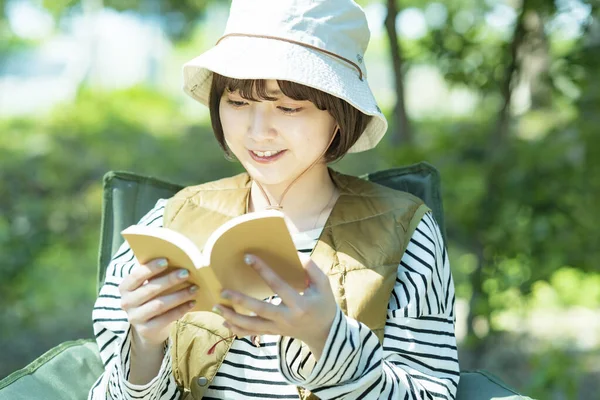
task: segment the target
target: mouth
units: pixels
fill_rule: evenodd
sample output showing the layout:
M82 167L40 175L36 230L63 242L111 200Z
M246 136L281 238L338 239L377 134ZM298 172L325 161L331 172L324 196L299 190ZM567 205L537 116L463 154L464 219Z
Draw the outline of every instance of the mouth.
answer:
M287 150L262 151L248 150L249 153L252 159L260 163L270 163L275 161L282 157L286 152Z

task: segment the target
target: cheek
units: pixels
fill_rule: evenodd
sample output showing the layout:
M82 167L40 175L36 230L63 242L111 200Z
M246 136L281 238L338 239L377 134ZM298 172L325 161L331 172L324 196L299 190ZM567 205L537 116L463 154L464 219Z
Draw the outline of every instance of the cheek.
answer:
M241 131L243 133L243 119L241 114L238 110L237 112L226 107L221 107L220 112L221 125L224 133L225 139L230 139L239 136Z
M335 126L335 123L321 117L306 121L306 123L298 130L294 136L298 142L304 144L304 152L308 154L311 153L320 154L328 144Z
M318 127L310 124L308 126L304 126L290 133L287 137L287 141L290 147L297 158L302 160L311 161L319 157L327 145L329 137L328 130L322 126Z

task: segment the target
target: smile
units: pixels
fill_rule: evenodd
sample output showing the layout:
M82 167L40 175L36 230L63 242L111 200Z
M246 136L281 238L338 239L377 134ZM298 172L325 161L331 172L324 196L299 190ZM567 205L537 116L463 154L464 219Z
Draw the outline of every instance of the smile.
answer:
M249 150L249 154L251 155L252 159L260 163L267 163L275 161L281 157L285 154L286 150L262 151Z
M270 151L266 151L264 152L251 150L254 154L260 157L270 157L274 155L278 154L284 150Z

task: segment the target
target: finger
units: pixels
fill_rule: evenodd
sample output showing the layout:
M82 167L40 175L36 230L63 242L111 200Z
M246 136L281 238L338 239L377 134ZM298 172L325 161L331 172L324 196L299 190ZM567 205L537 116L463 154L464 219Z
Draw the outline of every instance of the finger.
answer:
M259 316L248 316L240 314L228 307L221 305L216 305L213 309L213 311L220 315L230 324L250 332L259 332L263 334L269 334L274 332L274 323Z
M229 300L234 304L239 306L244 309L254 313L255 315L268 320L278 320L282 318L284 313L289 309L284 305L275 305L268 302L256 299L235 291L229 290L224 290L221 294L222 298Z
M143 285L145 281L164 271L168 265L168 261L164 258L157 258L159 259L154 259L147 263L137 265L132 269L131 273L124 278L119 287L122 295L126 291L132 291Z
M156 297L162 293L186 281L189 277L189 272L184 269L178 269L167 274L150 280L145 284L133 291L122 294L121 307L125 310L135 307L138 307Z
M255 269L261 277L267 284L282 300L285 304L291 307L301 301L301 295L276 274L265 262L258 257L253 255L247 254L244 259L245 263Z
M131 309L128 314L129 322L133 324L143 323L168 312L168 311L194 299L195 298L198 287L193 285L174 293L157 297L145 303L138 307Z
M327 290L331 291L329 279L325 273L321 270L313 260L309 258L307 261L303 262L303 265L307 273L310 282L313 287L320 293L321 293Z
M222 325L228 329L239 338L247 336L252 336L259 335L261 334L257 332L253 332L242 328L229 322L224 322Z
M152 319L147 322L148 328L153 330L162 329L170 324L175 321L181 318L195 306L195 301L188 301L174 308L163 314Z

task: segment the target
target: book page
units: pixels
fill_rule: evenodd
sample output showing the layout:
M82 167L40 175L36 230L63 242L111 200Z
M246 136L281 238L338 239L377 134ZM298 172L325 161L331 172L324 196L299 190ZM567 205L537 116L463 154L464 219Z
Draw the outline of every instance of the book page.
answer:
M244 255L248 253L256 255L266 262L279 276L299 292L303 292L306 287L306 274L297 253L282 213L278 211L270 210L247 214L229 221L224 229L219 228L211 237L204 251L206 257L210 259L210 267L224 288L238 291L252 297L262 300L275 294L254 269L243 262Z

